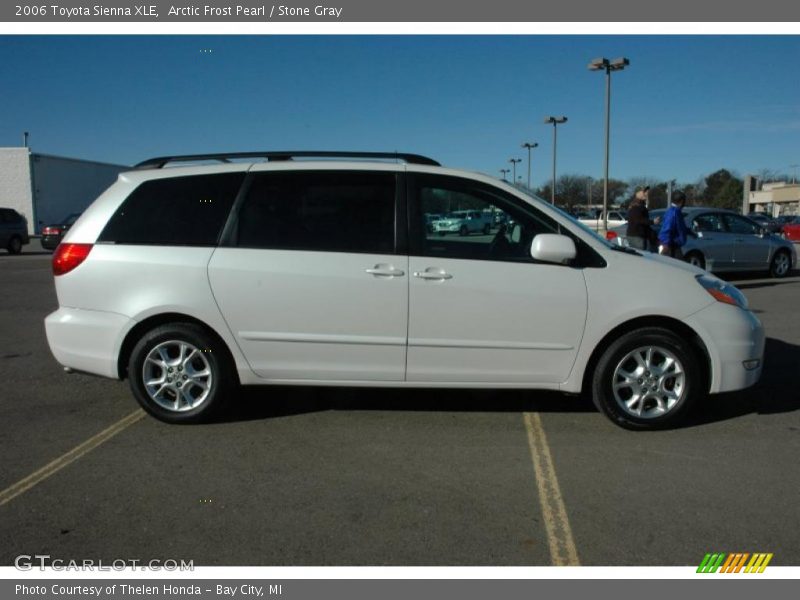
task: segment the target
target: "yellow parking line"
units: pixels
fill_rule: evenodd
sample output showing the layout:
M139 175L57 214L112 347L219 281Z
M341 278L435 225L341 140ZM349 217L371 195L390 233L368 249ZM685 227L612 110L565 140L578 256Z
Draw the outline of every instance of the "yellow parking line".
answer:
M139 420L146 414L140 409L125 417L99 433L93 436L35 472L0 492L0 506L4 505L80 458L105 442Z
M551 561L554 566L576 566L580 564L565 507L561 494L545 433L538 413L525 413L524 418L535 474L546 532L551 556Z

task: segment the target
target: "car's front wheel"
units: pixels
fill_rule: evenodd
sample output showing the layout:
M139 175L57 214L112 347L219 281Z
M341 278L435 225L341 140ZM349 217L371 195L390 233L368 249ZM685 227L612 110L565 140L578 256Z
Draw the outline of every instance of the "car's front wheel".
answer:
M616 340L605 350L598 363L592 382L592 397L595 404L612 422L624 428L641 430L662 428L672 426L682 418L703 392L704 387L702 371L695 351L686 340L667 329L654 327L640 329L627 333Z
M22 239L18 236L13 236L9 241L7 247L8 252L15 255L20 254L22 249Z
M154 328L143 335L132 350L128 366L129 383L135 397L141 406L149 413L160 420L172 423L188 423L208 420L219 410L236 387L236 379L233 366L221 343L200 326L192 323L171 323Z
M789 272L791 268L791 259L788 252L781 250L776 252L770 264L770 274L772 277L779 278L785 277Z

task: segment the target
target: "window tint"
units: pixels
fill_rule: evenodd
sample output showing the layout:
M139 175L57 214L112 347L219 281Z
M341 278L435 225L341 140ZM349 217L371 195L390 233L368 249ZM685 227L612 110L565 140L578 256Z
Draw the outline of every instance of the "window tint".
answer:
M725 214L723 218L728 229L731 233L738 234L757 234L759 229L758 225L749 220L736 215L729 215Z
M535 209L525 211L502 196L500 191L495 192L488 186L454 178L420 177L414 187L412 199L415 206L417 238L414 243L413 253L425 256L471 259L532 262L530 246L534 236L541 233L560 233L556 222L542 214L534 215ZM425 215L446 215L438 219L428 219Z
M244 173L230 173L150 180L137 187L114 214L100 236L99 241L126 244L189 245L201 246L215 245L244 177Z
M724 227L719 215L715 214L704 214L694 218L694 225L698 231L707 232L724 232Z
M239 213L234 241L239 247L345 252L392 253L394 248L396 176L392 173L371 172L313 171L294 171L255 174Z

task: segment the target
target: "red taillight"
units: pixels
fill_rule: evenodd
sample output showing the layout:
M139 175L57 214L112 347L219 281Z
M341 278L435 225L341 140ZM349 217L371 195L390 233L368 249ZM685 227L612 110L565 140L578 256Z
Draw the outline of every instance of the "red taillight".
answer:
M58 276L68 273L80 265L88 256L92 248L92 244L63 243L58 245L53 256L52 266L54 275Z
M60 234L60 228L47 226L42 230L42 234L45 235L56 235Z
M606 235L606 239L609 241L613 240L618 237L617 233L613 231L607 231Z

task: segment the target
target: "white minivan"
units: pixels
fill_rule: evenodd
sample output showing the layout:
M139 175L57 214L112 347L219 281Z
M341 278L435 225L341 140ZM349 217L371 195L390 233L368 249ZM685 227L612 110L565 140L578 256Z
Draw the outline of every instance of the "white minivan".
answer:
M706 394L738 390L756 383L762 371L764 329L736 288L699 269L679 261L610 244L561 211L491 177L443 168L431 159L412 154L332 152L265 152L165 157L149 160L122 174L81 216L54 253L53 264L59 307L45 322L50 349L64 368L129 381L135 398L152 416L171 423L206 420L236 394L237 386L258 384L446 388L525 388L590 394L598 408L618 425L639 430L672 425ZM461 210L502 215L494 235L443 237L429 228L425 216Z

